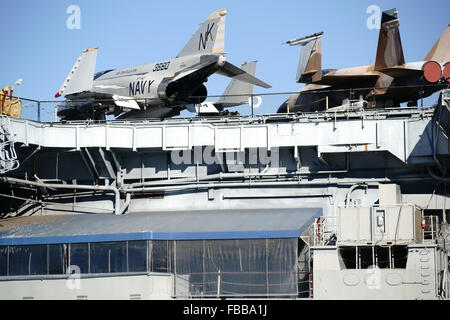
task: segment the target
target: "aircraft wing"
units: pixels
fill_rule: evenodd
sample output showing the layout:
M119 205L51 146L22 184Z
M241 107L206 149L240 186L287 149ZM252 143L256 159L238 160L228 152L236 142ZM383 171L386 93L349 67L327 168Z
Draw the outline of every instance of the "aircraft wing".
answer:
M225 62L223 66L217 73L231 78L237 80L248 83L252 84L257 85L264 88L271 88L271 86L270 85L255 77L243 70L239 68L228 62Z
M414 76L419 76L423 74L423 70L414 69L410 69L399 66L400 67L395 67L387 68L379 70L379 71L388 75L395 78L405 77Z
M66 101L65 105L69 107L70 105L84 102L91 103L96 101L100 102L104 105L115 105L122 108L124 111L135 110L141 110L137 102L134 98L126 96L122 96L105 93L99 93L90 91L87 91L74 94L70 94L66 96L67 101Z
M324 75L320 81L315 82L315 84L328 85L337 87L342 86L348 87L349 86L355 86L355 88L360 88L365 86L369 87L374 86L380 75L372 74L363 74L347 75L343 74L341 75Z

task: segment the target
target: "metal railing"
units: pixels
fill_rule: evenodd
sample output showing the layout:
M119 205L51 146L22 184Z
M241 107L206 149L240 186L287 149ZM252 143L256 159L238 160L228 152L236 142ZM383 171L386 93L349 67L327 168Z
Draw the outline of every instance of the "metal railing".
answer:
M311 273L307 271L287 272L220 272L204 272L181 274L174 274L173 281L173 297L178 298L247 297L301 297L306 298L310 297L312 285ZM270 281L273 276L282 281Z
M286 113L290 114L300 112L291 108L298 108L307 107L315 109L309 112L314 112L317 108L313 107L315 102L323 102L322 108L324 112L340 112L344 111L349 112L363 110L369 105L375 104L375 108L372 106L366 110L372 110L379 107L372 98L371 92L374 92L375 88L364 87L364 88L331 89L329 90L313 90L302 93L304 94L319 95L324 98L317 99L308 104L298 104L291 96L297 95L299 91L289 92L252 93L237 95L210 95L206 96L206 101L216 101L222 98L243 96L248 97L247 103L249 108L245 110L240 107L237 112L245 111L252 118L257 115L257 109L263 100L263 104L269 106L271 112L262 112L265 114L276 113L278 108L284 103L290 102L286 107ZM59 107L63 105L67 101L61 100L45 100L11 96L11 98L19 98L22 102L22 113L26 113L25 119L49 122L58 122L57 112ZM337 94L347 97L340 106L332 107L328 107L330 99L328 95ZM420 94L425 88L436 87L436 92L440 89L445 90L446 85L440 84L427 84L417 89ZM143 104L153 103L155 99L134 97L128 98ZM110 98L104 98L100 99L95 99L95 102L114 105L114 99ZM87 99L69 100L74 103L89 102L94 102L93 98ZM421 103L411 109L423 109L423 98L421 98ZM396 86L396 88L404 88L412 86ZM390 107L380 105L383 110ZM361 96L367 99L354 99ZM193 99L201 97L192 96ZM253 101L257 98L257 104Z
M422 220L422 229L423 239L425 240L434 241L437 239L439 232L439 220L438 216L434 215L429 215L431 216L424 216Z
M302 240L306 242L310 246L322 246L335 245L337 239L336 238L337 225L336 222L337 216L323 217L323 216L316 219L305 231L301 236Z

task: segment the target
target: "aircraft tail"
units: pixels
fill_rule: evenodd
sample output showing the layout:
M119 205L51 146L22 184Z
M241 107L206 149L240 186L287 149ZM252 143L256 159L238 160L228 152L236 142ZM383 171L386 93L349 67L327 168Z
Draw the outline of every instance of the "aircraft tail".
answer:
M430 51L427 55L424 60L427 61L432 60L436 61L440 63L445 63L449 61L450 61L450 26L449 24L440 37L436 42Z
M321 42L320 38L323 34L323 32L319 32L312 35L288 41L285 43L292 46L297 45L301 45L302 47L300 55L296 78L297 82L302 83L309 83L319 81L322 77L322 73Z
M64 95L68 95L85 91L91 90L92 88L98 48L91 49L87 49L83 51L82 55L78 58L69 74L65 80L59 91L55 94L55 98L60 97L64 92Z
M177 56L176 58L201 53L207 53L211 54L222 53L224 52L225 23L225 18L227 11L223 8L212 13L200 27Z
M375 70L379 70L396 66L401 65L405 63L399 29L398 9L392 8L394 9L387 10L382 13L381 25L379 34L375 65Z
M211 114L218 113L227 107L231 107L238 106L249 102L249 98L253 93L253 84L233 78L230 82L223 93L222 97L216 102L211 102L207 101L199 104L193 105L188 105L187 108L190 112L195 112L199 114ZM247 74L254 77L256 72L256 65L257 61L252 61L250 62L244 62L241 66L241 70Z
M217 103L224 106L234 106L243 104L247 103L248 99L253 92L253 84L235 79L232 79L227 87L224 92L222 96ZM256 65L257 61L252 61L250 62L245 62L241 65L241 69L253 76L255 76L256 70Z

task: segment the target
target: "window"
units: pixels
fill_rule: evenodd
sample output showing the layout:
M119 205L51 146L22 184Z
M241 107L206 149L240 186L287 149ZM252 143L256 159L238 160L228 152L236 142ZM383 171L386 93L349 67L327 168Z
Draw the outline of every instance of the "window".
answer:
M65 267L67 258L66 257L65 249L67 245L63 244L51 244L49 245L48 246L48 255L49 265L48 274L64 274L65 272Z
M358 258L356 254L356 247L350 246L349 247L343 246L338 249L339 254L342 261L343 262L346 269L355 269L357 268Z
M170 261L171 251L169 247L172 243L168 241L152 241L151 267L150 270L153 272L170 272Z
M7 271L8 253L8 246L4 246L0 247L0 276L5 276L7 275Z
M89 248L88 243L72 243L74 244L70 244L70 265L73 266L77 266L80 270L81 273L88 273L89 271Z
M408 246L393 245L388 247L382 246L366 246L352 247L354 246L347 247L345 246L339 247L338 251L341 259L344 264L345 269L366 269L375 265L379 268L383 269L388 268L406 268L408 252Z
M277 295L297 295L297 247L298 239L240 239L230 240L176 241L176 296L206 296L210 295L235 296L266 295L272 294Z
M41 275L47 273L47 245L31 245L29 246L10 246L9 253L9 275Z
M90 273L104 273L123 272L127 272L126 263L126 242L105 242L101 243L90 243Z
M128 241L128 272L143 272L147 271L147 240L140 240L138 241Z
M408 255L408 247L406 246L393 246L392 249L393 268L406 268Z

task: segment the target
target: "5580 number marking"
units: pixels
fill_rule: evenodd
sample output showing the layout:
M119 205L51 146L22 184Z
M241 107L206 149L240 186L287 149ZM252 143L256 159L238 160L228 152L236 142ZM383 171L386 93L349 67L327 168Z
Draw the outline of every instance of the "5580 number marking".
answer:
M169 62L165 62L159 63L156 64L154 70L153 68L153 72L165 70L167 70L169 66L170 62L169 60Z

